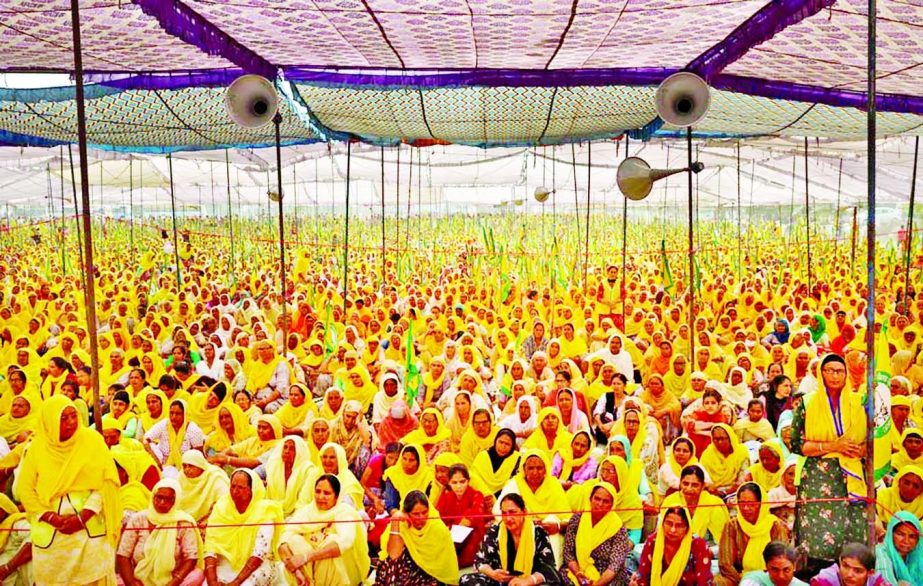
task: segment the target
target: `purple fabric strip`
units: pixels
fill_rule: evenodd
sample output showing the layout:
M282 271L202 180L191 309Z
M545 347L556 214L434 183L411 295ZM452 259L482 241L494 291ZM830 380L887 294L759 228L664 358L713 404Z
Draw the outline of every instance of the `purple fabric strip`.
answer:
M587 69L531 70L499 69L478 69L462 71L413 73L409 74L363 74L338 71L324 71L296 67L284 69L286 80L324 87L362 87L378 89L413 88L421 89L469 87L564 87L587 86L654 86L679 69L659 68Z
M732 91L755 96L777 99L816 103L839 107L849 107L865 110L867 101L865 92L824 88L789 82L764 80L762 79L723 74L713 78L712 85L715 89ZM876 95L876 109L880 111L923 115L923 97L892 94L880 94Z
M772 0L741 24L722 41L692 61L686 69L700 75L705 81L710 83L713 77L719 74L727 67L742 57L752 48L768 40L786 28L814 15L821 10L834 4L836 0Z
M225 87L246 72L240 69L223 69L183 72L175 72L167 74L146 74L126 76L122 75L96 75L99 84L109 87L125 90L173 90L194 87Z
M250 73L261 75L269 79L275 79L278 68L224 32L198 13L178 0L132 0L140 7L144 13L157 19L163 29L167 32L211 55L221 56Z

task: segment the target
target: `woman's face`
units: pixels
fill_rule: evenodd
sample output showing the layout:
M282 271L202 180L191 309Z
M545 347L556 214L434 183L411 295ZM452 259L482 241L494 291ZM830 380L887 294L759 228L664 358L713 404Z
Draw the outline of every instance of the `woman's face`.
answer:
M427 436L431 437L435 435L438 429L438 420L435 414L431 413L428 413L423 416L421 421L422 427Z
M701 493L704 488L704 484L698 477L693 474L689 474L680 478L680 491L686 499L688 501L697 502Z
M738 508L740 513L746 521L752 524L756 523L759 517L761 505L760 501L754 493L748 490L744 490L739 493L738 498Z
M176 496L175 491L171 488L159 488L153 495L152 499L153 507L157 513L164 514L168 513L172 509L176 502Z
M234 433L234 422L231 413L227 409L223 408L219 410L218 417L218 421L219 425L229 437L233 437Z
M250 399L246 394L242 393L238 393L234 399L235 403L245 412L250 409L251 403Z
M543 419L541 426L543 430L546 434L550 434L555 433L558 428L560 421L559 417L553 414L550 414Z
M406 474L411 475L415 474L419 467L419 460L417 454L412 450L405 450L401 455L401 463L402 469Z
M624 417L624 425L626 434L631 441L637 435L640 425L640 419L638 413L634 411L628 411Z
M182 467L183 475L190 479L196 478L200 476L204 473L204 470L190 464L183 464Z
M19 419L27 416L31 410L30 403L25 399L21 397L16 397L13 401L11 407L11 416L15 419Z
M674 444L673 451L674 458L681 468L685 466L692 456L692 452L686 441L681 441Z
M524 511L515 503L508 499L503 501L500 507L503 523L512 534L519 534L522 528L524 519L523 515Z
M707 396L709 397L704 397L702 403L704 411L709 415L713 415L718 412L719 406L719 402L713 396Z
M920 535L914 526L907 522L903 522L894 527L893 533L893 543L894 547L901 556L906 558L916 547L919 541Z
M111 402L111 410L114 417L120 417L128 408L128 404L120 400L116 399Z
M312 440L318 448L328 442L330 428L325 421L317 421L312 425L311 430Z
M898 490L901 500L906 503L912 502L923 493L923 479L912 473L908 473L903 475L898 483Z
M290 390L289 400L293 407L300 407L304 405L306 397L303 391L298 387L291 387Z
M664 393L664 388L663 381L658 377L653 377L648 380L647 387L653 396L658 397Z
M408 514L411 526L415 529L422 530L425 526L428 520L428 507L422 503L417 503Z
M504 457L508 456L512 452L513 446L513 442L508 435L504 434L497 437L495 441L495 450L499 456Z
M449 487L456 496L460 498L465 494L469 484L469 480L460 472L457 472L449 478L448 483Z
M321 463L325 473L332 474L339 474L337 455L336 452L333 448L327 448L321 455Z
M601 487L597 487L591 494L590 503L591 512L599 514L605 514L612 510L614 500L611 494L605 489Z
M577 458L583 457L590 449L590 443L585 434L581 433L574 437L571 443L572 452L574 457Z
M337 498L332 486L328 480L322 479L317 482L315 486L314 497L314 501L318 509L318 510L325 511L330 509L337 503Z
M524 370L521 363L516 362L511 365L510 372L512 377L517 380L521 378L524 374Z
M239 513L246 511L252 499L252 489L250 486L250 479L246 473L239 472L232 475L230 483L230 495Z
M257 434L261 442L262 441L269 441L275 439L275 433L272 427L268 422L264 421L259 421L257 425Z
M526 463L524 464L523 473L527 483L531 486L538 486L542 484L546 476L546 468L544 462L539 458L534 456L527 459Z
M674 544L680 543L686 535L689 529L687 521L678 514L671 512L665 516L662 522L662 529L667 543Z
M532 409L529 401L521 401L518 406L518 410L520 421L524 423L531 417L532 413Z
M456 413L462 417L466 417L470 411L470 407L471 405L470 400L467 395L459 394L455 399L454 404Z
M731 451L731 441L727 432L723 429L719 428L715 428L712 432L712 441L716 449L723 455L730 455Z
M182 406L178 404L172 404L169 409L169 418L171 423L175 429L179 429L182 425L184 421L184 410Z
M290 440L286 440L283 444L281 454L281 458L284 464L288 466L292 466L294 462L296 455L296 449L294 441Z
M572 409L573 405L573 398L571 394L566 392L560 392L557 399L559 409L563 413L570 413Z

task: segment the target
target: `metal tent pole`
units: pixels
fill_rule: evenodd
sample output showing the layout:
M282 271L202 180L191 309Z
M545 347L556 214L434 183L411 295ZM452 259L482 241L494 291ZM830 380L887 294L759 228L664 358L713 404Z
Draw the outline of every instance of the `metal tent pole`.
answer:
M230 273L235 274L235 255L234 232L234 227L231 192L231 182L229 156L229 150L225 149L226 169L228 216L227 214L229 231L230 251L230 260L228 270Z
M174 255L177 285L177 295L182 289L182 276L181 272L176 220L175 190L174 185L172 158L172 154L167 154L168 170L169 174L172 222L172 226L174 249Z
M692 139L692 129L690 125L686 131L687 153L687 169L688 211L688 238L689 286L689 316L690 338L690 360L694 368L695 360L695 298L694 275L694 221L693 188L694 173L693 168Z
M99 355L98 351L95 280L95 272L90 205L89 177L87 162L87 132L83 72L79 6L79 0L71 0L71 12L75 79L78 138L78 148L80 163L82 206L82 221L85 234L84 242L86 262L84 266L85 270L84 302L87 314L87 327L90 340L90 354L93 373L92 379L93 391L93 416L95 427L101 433L102 427L100 407Z
M867 419L865 467L865 477L867 494L866 511L868 526L868 546L874 548L876 544L876 512L874 471L875 393L875 335L876 239L876 167L877 163L876 142L877 131L876 124L876 63L877 7L876 0L868 0L868 26L867 105L867 198L868 202L867 217L867 305L866 312L867 324L865 336L867 359L865 411Z
M622 310L622 331L625 332L626 325L625 302L624 297L627 291L626 275L627 265L627 208L628 196L623 194L622 223L622 269L621 290L620 294ZM625 135L625 159L629 158L629 137L627 133Z
M813 275L812 268L811 241L811 230L809 188L809 169L808 146L808 138L804 136L804 158L805 168L804 172L805 186L805 206L807 261L807 274L808 294L810 297L812 289L812 279Z
M282 309L282 355L284 360L288 350L288 320L286 292L287 283L286 272L285 241L285 233L283 203L282 178L281 147L281 134L280 127L283 116L277 111L272 120L274 125L275 135L276 172L278 201L278 212L280 251L280 289Z
M918 167L919 147L919 136L915 137L914 156L908 218L908 229L907 246L905 266L904 303L905 315L910 315L909 299L908 294L910 286L910 271L912 254L913 236L913 226L916 184Z
M347 316L347 309L346 305L347 301L348 289L349 259L348 261L349 249L349 209L351 170L351 142L347 142L347 157L346 180L346 209L345 228L344 251L344 268L343 291L343 319L345 324Z

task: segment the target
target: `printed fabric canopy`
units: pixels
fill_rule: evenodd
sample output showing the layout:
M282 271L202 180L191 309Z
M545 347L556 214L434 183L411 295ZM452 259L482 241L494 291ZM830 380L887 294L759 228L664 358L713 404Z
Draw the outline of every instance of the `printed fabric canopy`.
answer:
M82 59L89 79L87 102L89 142L100 148L146 152L264 146L273 141L271 126L253 132L235 127L224 110L224 88L242 73L257 73L274 81L282 98L283 140L287 145L336 140L359 140L374 144L460 144L478 146L548 145L629 136L642 139L676 136L678 131L658 119L653 101L656 86L670 74L684 69L700 75L713 88L711 110L694 131L699 137L807 136L853 141L865 135L867 2L859 0L137 0L81 0ZM882 137L923 133L923 3L919 0L880 0L876 21L878 134ZM0 72L73 72L71 16L69 0L0 0ZM0 89L0 145L51 146L76 141L76 112L73 87L34 90Z

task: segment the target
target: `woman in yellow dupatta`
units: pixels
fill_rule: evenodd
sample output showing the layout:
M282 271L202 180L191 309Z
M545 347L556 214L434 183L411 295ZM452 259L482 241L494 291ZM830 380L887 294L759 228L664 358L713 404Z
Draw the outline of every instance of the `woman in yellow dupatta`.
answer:
M336 584L346 586L358 586L367 577L370 563L366 528L355 507L341 501L342 485L334 475L324 474L309 482L305 489L310 490L312 497L309 504L298 509L282 532L278 548L279 556L288 571L288 583L293 584L292 576L301 583L322 584Z
M205 391L196 390L187 401L188 405L187 418L198 426L205 435L213 433L219 408L227 395L227 387L222 381L214 384Z
M214 431L206 438L205 449L206 454L211 455L227 450L234 444L245 440L255 435L256 431L243 411L236 403L226 402L221 404L214 416L215 420L213 425Z
M712 555L705 540L695 534L687 511L678 505L663 509L659 518L657 531L648 537L642 550L637 576L639 584L646 586L677 586L688 584L711 583L711 569Z
M182 469L179 479L181 494L177 502L178 507L192 516L199 523L204 522L211 512L214 505L220 497L229 494L229 478L222 469L207 462L202 453L197 450L191 450L184 453L182 459Z
M430 407L423 410L420 416L420 426L403 437L401 441L405 444L412 444L421 446L426 453L427 462L431 463L440 453L450 450L451 432L445 424L442 413L434 407Z
M122 519L121 505L118 497L119 479L112 456L101 435L79 425L77 412L72 402L66 396L56 395L44 402L36 431L21 464L15 487L31 523L35 583L58 584L65 575L69 583L86 584L114 583L115 548Z
M144 403L145 409L140 412L140 416L141 426L143 431L148 431L167 416L169 401L164 393L158 389L151 389L144 394Z
M130 518L122 535L116 560L117 568L123 583L132 584L138 581L144 584L199 583L205 580L202 571L202 541L194 519L177 506L182 494L179 482L175 479L162 479L152 489L146 508ZM146 537L142 545L139 538L142 534Z
M911 512L917 518L923 518L923 468L915 465L907 465L902 468L893 479L891 487L878 489L876 503L879 523L886 526L896 512L903 511Z
M261 480L253 471L246 469L236 469L231 476L230 493L218 499L208 520L209 527L205 539L205 574L209 583L242 583L247 580L254 584L270 584L274 574L273 559L276 542L277 526L283 521L281 508L278 502L265 498L265 489Z
M667 392L671 395L678 399L690 388L691 383L690 378L691 372L689 367L687 358L682 354L674 354L670 361L670 365L668 371L663 376L663 382Z
M749 453L746 447L742 445L733 430L726 424L721 423L714 425L711 432L712 442L704 451L700 460L702 466L709 476L712 483L712 490L722 495L733 494L737 489L749 463Z
M0 494L0 513L2 517L0 524L0 559L3 563L3 571L4 581L9 580L14 584L32 584L31 544L29 534L29 523L26 514L21 512L17 506L5 494Z
M448 528L439 518L438 512L431 507L425 493L414 489L404 499L402 509L392 514L389 530L382 537L380 563L377 568L376 585L389 586L393 584L438 583L454 585L459 583L459 571L457 558L454 554L454 544Z
M426 464L425 457L421 447L414 445L405 445L401 451L398 464L389 467L383 475L382 479L386 483L385 487L386 497L388 492L388 482L393 487L397 497L396 501L387 502L391 499L386 499L386 505L389 511L398 509L402 500L412 491L417 490L427 494L434 480L434 474L432 468Z
M255 468L261 464L258 458L276 446L283 437L281 422L273 415L263 415L257 418L257 434L234 444L228 449L212 458L213 463L229 466Z
M628 556L623 557L622 564L614 570L610 569L612 556L611 551L623 551L627 554L633 546L624 530L622 520L614 509L618 498L618 490L606 481L598 481L590 491L581 512L574 515L569 522L568 532L575 535L573 546L569 543L564 546L563 559L567 574L573 584L596 584L625 583L629 577L624 561ZM604 544L605 548L597 551Z
M821 362L819 388L798 405L794 415L791 438L791 452L805 457L797 495L797 500L809 499L813 501L799 504L795 530L798 534L811 562L820 565L836 559L843 544L854 541L861 542L867 537L865 527L865 501L866 488L862 459L865 455L866 417L860 394L847 389L847 367L843 357L828 353ZM841 498L849 501L828 501Z
M708 531L715 542L719 542L729 518L727 507L722 499L705 490L705 473L700 464L686 466L681 473L679 491L672 494L665 498L661 506L661 510L673 507L680 507L687 511L691 532L696 535L704 537Z
M372 380L368 371L364 366L358 364L348 371L344 370L342 372L346 375L344 380L345 388L345 397L347 401L352 400L360 401L364 412L366 412L374 399L379 390Z
M516 435L511 429L503 428L498 431L494 439L493 445L488 449L479 453L475 458L470 469L472 481L480 484L487 492L486 496L497 495L509 481L520 462L519 455L516 450Z
M528 511L538 518L538 523L550 534L550 540L556 559L560 559L560 553L563 546L563 531L571 514L571 507L563 488L558 480L551 475L551 459L544 451L537 449L524 449L521 461L521 467L519 473L511 479L501 493L500 502L506 494L515 493L522 497Z
M432 403L437 390L441 390L444 385L446 372L445 371L446 364L443 356L435 356L430 361L427 370L423 373L422 380L424 389L422 405L428 405Z
M0 416L0 437L6 440L11 448L29 436L39 421L39 409L40 403L35 395L23 393L13 399L9 413Z
M776 438L762 443L759 448L759 461L749 467L749 477L754 482L767 494L781 484L784 471L785 451L780 439Z
M314 466L311 461L307 446L302 438L295 436L288 436L272 450L265 465L266 473L266 497L280 503L283 515L287 517L293 514L298 504L299 493L306 484Z
M916 428L905 428L901 436L898 451L891 456L891 466L892 470L899 471L909 465L913 465L923 467L923 430Z
M560 414L556 407L544 407L539 413L537 420L537 427L525 441L522 446L523 451L528 450L541 450L550 459L555 453L570 449L570 443L573 437L564 427L561 421Z
M314 493L311 489L315 484L319 477L325 474L334 475L340 483L340 502L351 506L355 509L360 508L363 501L364 488L349 468L345 450L341 445L333 442L327 442L320 448L320 465L311 467L308 473L307 478L300 490L299 503L310 503L314 497Z
M719 565L720 575L715 577L715 586L737 586L745 573L766 570L763 552L766 546L772 541L782 541L787 543L790 539L789 531L784 522L772 514L764 491L753 482L742 485L737 492L738 515L727 524L719 544Z
M311 394L303 384L295 383L289 387L289 399L274 414L282 424L284 435L299 435L303 433L303 428L310 415L315 417L319 414L316 405L310 398Z

